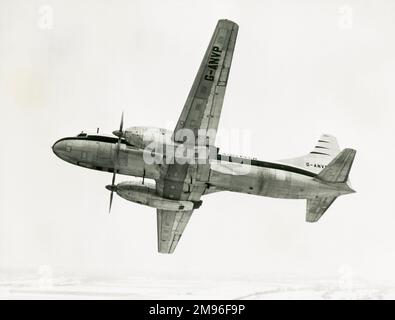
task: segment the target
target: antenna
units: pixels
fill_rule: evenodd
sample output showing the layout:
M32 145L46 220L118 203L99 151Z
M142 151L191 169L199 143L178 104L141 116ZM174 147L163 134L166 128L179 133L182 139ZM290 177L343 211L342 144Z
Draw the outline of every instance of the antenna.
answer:
M97 129L97 135L99 132L99 126Z

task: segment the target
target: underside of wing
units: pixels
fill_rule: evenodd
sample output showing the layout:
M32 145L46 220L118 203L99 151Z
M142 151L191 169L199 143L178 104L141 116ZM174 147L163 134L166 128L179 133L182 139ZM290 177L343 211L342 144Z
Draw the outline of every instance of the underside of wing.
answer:
M157 209L157 214L158 241L158 252L168 254L173 253L178 243L189 220L192 214L192 211L170 211Z
M214 145L215 136L219 121L233 55L238 29L238 25L230 20L219 20L191 89L181 115L177 123L173 136L173 140L177 142L182 142L183 136L182 129L188 129L192 130L196 139L199 129L209 130L208 134L210 138L210 144ZM209 145L205 140L204 144Z
M237 23L227 20L219 20L198 72L172 137L175 142L185 142L184 138L192 133L194 141L190 145L213 146L219 121L233 55L238 29ZM174 163L161 166L161 176L157 183L157 193L164 198L176 200L185 200L199 202L202 195L205 191L209 173L209 164L203 164ZM162 253L173 253L191 216L192 211L173 211L157 210L158 230L158 251ZM186 133L183 129L189 129Z

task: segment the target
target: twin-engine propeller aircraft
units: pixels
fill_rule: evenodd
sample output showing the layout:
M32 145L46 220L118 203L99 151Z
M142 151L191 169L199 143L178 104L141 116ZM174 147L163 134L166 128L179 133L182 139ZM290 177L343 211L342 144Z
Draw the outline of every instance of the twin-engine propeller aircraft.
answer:
M296 199L307 199L306 221L316 223L338 196L354 192L349 186L348 177L356 152L353 148L340 151L335 138L329 135L322 135L313 150L305 156L274 162L269 162L217 154L218 149L214 145L238 30L238 24L228 20L219 20L177 124L174 133L160 128L134 127L123 130L123 113L119 130L110 135L80 133L78 136L60 139L53 146L54 153L63 160L82 167L113 173L112 184L105 187L110 191L110 211L114 192L124 199L157 208L158 251L162 253L173 253L194 210L202 205L201 196L220 191L231 191L277 198ZM115 184L116 173L143 178L141 182L128 181ZM150 184L146 178L156 182Z

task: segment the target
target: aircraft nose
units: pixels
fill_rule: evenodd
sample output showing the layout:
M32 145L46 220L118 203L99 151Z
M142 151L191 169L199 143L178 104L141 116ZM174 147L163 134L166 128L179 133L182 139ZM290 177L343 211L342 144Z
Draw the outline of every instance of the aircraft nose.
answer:
M66 142L61 140L60 140L56 142L52 147L53 152L58 156L60 156L62 152L65 152L66 150Z

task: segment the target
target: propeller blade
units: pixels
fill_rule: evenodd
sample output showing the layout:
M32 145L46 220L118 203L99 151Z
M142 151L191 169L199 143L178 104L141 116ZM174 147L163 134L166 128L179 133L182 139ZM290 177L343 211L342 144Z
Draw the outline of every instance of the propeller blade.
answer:
M124 112L122 112L120 125L119 130L117 130L113 131L113 134L121 139L123 135L123 128L124 116Z
M114 186L115 182L116 172L114 169L113 178L112 176L112 181L111 185Z
M118 160L121 143L123 134L123 126L124 112L122 111L120 126L119 131L114 131L113 134L117 136L118 136L118 141L116 147L114 161L114 171L112 179L112 182L110 186L106 186L107 189L111 191L110 195L109 214L111 211L114 190L116 190L115 182L116 172L117 172L116 167Z
M120 126L119 130L113 131L113 134L118 137L118 140L115 151L115 157L114 161L117 161L118 159L120 149L121 145L121 143L123 135L123 126L124 112L122 112Z
M115 182L116 172L115 169L113 174L111 186L107 186L105 187L109 190L111 190L110 198L109 211L110 214L112 205L113 197Z
M122 110L121 120L120 125L120 129L119 130L122 135L123 127L123 121L124 117L124 113Z
M111 191L110 196L109 212L110 215L112 205L113 197L113 191Z

